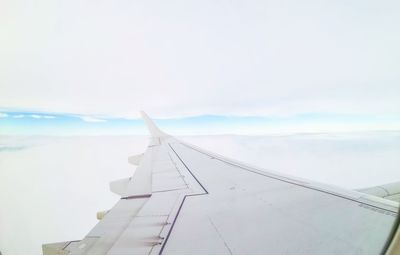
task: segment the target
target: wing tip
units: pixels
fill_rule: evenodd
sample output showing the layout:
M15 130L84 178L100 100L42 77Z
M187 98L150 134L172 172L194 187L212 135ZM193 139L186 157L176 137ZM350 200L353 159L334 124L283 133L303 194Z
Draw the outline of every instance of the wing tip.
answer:
M141 116L145 123L152 137L168 137L169 135L165 133L158 128L153 121L144 111L140 111Z

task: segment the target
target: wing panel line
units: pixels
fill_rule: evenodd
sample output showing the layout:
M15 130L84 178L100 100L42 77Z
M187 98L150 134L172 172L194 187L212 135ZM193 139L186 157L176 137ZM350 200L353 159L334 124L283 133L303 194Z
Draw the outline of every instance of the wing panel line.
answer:
M168 233L164 241L160 250L159 255L160 255L163 253L166 243L167 245L168 240L176 222L179 215L183 206L184 202L185 202L187 197L189 197L200 196L209 194L207 190L196 177L188 167L177 153L173 148L169 142L168 145L186 169L192 176L204 191L203 193L195 194L190 194L184 195L184 196L177 212L172 223Z
M226 164L228 164L241 169L247 171L269 178L277 180L294 185L313 190L317 191L338 197L354 202L365 205L373 207L380 210L383 210L390 213L390 215L396 217L396 216L398 212L395 210L388 209L380 207L376 205L368 203L340 194L334 192L321 189L301 184L294 181L282 178L275 176L271 176L270 174L259 171L261 170L253 169L249 168L242 165L227 161L227 160L223 159L216 155L210 154L206 152L202 151L182 142L179 143L202 154L218 160Z

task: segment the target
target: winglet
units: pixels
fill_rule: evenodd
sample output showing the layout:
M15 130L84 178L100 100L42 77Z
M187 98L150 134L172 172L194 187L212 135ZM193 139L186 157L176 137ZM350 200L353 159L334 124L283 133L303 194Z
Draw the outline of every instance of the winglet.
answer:
M168 137L169 135L160 130L149 117L145 112L141 111L140 113L141 113L142 118L144 121L152 137Z

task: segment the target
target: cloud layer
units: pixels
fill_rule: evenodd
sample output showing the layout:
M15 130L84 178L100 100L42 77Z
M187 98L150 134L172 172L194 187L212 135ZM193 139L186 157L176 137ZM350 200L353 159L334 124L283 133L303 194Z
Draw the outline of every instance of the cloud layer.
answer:
M104 122L107 120L92 117L90 116L82 116L80 117L83 121L88 122Z
M387 114L383 115L341 114L320 114L312 113L277 117L277 116L264 117L256 116L228 116L206 115L180 118L154 119L161 129L168 133L175 135L239 134L246 135L281 134L305 133L316 132L322 133L365 131L391 131L400 130L400 116ZM18 112L6 112L0 120L0 135L99 135L148 134L142 119L130 118L120 118L97 115L91 116L54 113L50 115L46 113Z
M108 183L114 180L131 176L134 169L127 161L127 156L142 153L145 149L149 140L145 137L72 137L68 138L52 137L12 137L0 136L0 142L6 149L0 148L0 159L2 166L0 173L0 202L0 223L1 229L0 246L4 255L42 255L41 244L47 243L81 239L98 222L94 213L111 208L120 197L108 191ZM236 136L183 137L182 139L217 153L251 164L286 174L350 188L373 186L400 180L400 172L397 168L400 164L400 133L377 133L372 135L367 133L347 135L311 135L250 137ZM24 199L17 199L12 195L19 192Z
M340 1L218 1L193 1L119 2L111 1L93 2L74 0L61 3L43 0L37 1L35 5L26 5L22 0L2 1L0 22L0 106L9 108L76 113L89 115L104 114L137 118L139 110L144 109L156 117L176 117L201 114L240 115L284 115L311 112L398 114L400 107L400 55L398 25L400 21L400 2L392 0L382 2L370 1L356 1L350 4Z

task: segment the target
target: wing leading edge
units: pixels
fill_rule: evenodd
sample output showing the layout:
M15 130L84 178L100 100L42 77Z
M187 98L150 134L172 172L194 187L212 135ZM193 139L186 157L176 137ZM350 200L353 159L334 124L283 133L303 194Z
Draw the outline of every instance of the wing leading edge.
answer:
M43 254L97 254L123 255L134 254L378 254L382 249L397 215L398 203L362 193L342 189L266 171L206 151L178 140L162 132L145 113L141 113L151 134L149 146L143 155L130 158L130 162L138 165L134 175L130 178L119 180L110 184L110 189L122 197L114 207L104 214L101 220L82 240L60 243L43 245Z

